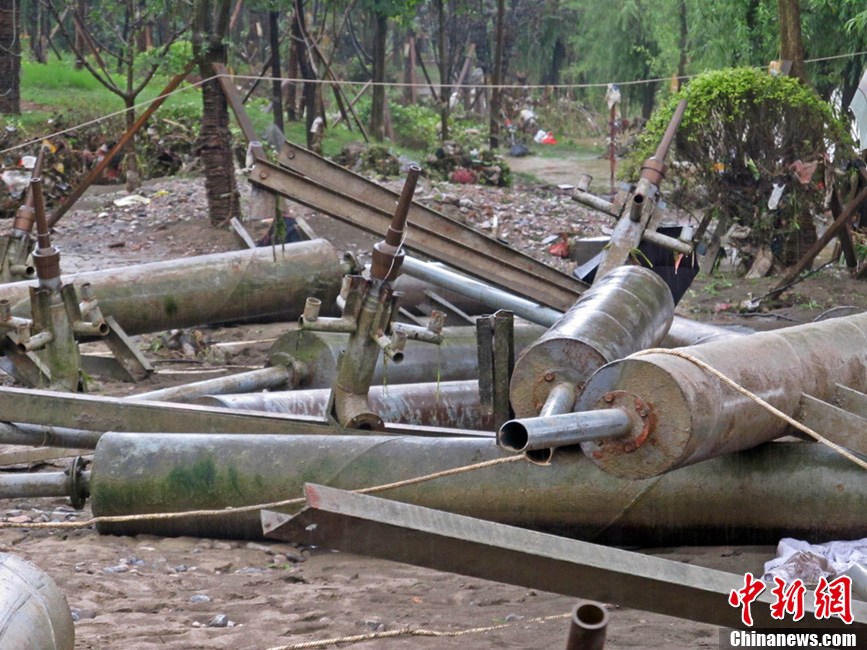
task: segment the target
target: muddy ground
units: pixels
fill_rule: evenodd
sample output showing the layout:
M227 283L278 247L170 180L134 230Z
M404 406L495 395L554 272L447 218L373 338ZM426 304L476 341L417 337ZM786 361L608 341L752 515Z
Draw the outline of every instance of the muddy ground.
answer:
M424 629L450 633L469 631L462 636L436 637L403 636L340 645L363 648L563 648L572 598L352 555L266 542L247 543L214 539L100 536L91 528L70 532L27 529L32 521L84 521L90 511L74 512L60 499L18 499L2 503L0 519L24 525L20 529L0 529L0 548L30 560L47 572L65 593L76 620L76 649L224 648L258 650L332 638L403 629ZM148 183L141 192L151 203L118 208L112 202L126 195L118 186L94 188L58 226L54 241L62 251L64 271L112 267L239 248L235 235L208 227L201 180L187 177ZM579 208L558 185L573 172L572 161L546 184L523 185L507 191L423 182L417 195L435 206L559 267L569 269L573 262L549 256L543 238L556 233L598 234L608 222ZM680 307L682 314L708 320L765 327L809 321L835 306L867 307L867 283L851 281L842 270L828 269L802 283L769 312L741 317L733 306L767 291L774 279L746 282L728 275L698 279ZM159 344L161 334L141 336L139 342L158 370L151 378L135 386L104 382L96 388L110 394L129 394L262 364L270 342L284 330L281 324L202 328L211 344L209 352L193 358ZM718 628L622 608L611 603L608 636L610 648L681 648L718 647ZM760 572L763 562L773 556L774 547L720 547L710 538L706 547L641 549L647 553L738 573ZM316 232L363 258L372 240L295 205L290 212L305 217ZM545 180L550 160L526 159L515 165ZM7 467L6 471L63 468L63 463ZM257 238L268 224L251 218L246 225Z

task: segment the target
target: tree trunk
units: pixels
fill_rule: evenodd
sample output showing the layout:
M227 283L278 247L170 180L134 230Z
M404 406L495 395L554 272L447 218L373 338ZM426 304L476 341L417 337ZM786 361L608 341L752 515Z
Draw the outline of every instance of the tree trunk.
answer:
M490 136L490 149L497 149L499 145L501 110L501 92L500 87L502 80L502 63L505 27L505 0L497 0L496 37L492 79L493 88L491 93L489 126Z
M799 0L778 0L780 37L780 50L782 59L792 61L791 75L807 85L808 81L804 60L805 56L802 38Z
M677 78L677 87L679 91L682 84L682 80L686 73L687 58L688 36L688 25L686 0L679 0L678 10L679 32L679 46L680 54L678 62Z
M272 111L274 124L284 133L283 110L282 98L280 49L279 44L280 39L278 30L279 18L279 11L269 11L269 29L271 60L271 73L273 78L272 85Z
M216 78L202 85L203 112L201 127L196 149L203 163L210 222L215 227L226 227L231 218L241 215L239 196L235 182L234 163L231 147L227 101ZM213 62L226 63L226 48L223 42L226 31L231 0L197 0L193 45L193 51L199 65L199 73L203 79L214 77ZM211 19L213 14L217 14L216 20Z
M297 108L298 101L297 96L297 83L293 80L297 79L300 73L299 68L300 32L298 23L293 13L290 42L291 40L287 64L287 75L290 80L287 85L285 98L286 110L286 116L289 122L297 121L298 117Z
M416 84L417 79L416 74L416 55L415 34L411 31L407 37L406 50L406 55L404 59L404 83L403 98L404 105L415 105L418 100L418 94Z
M370 131L374 140L380 142L384 139L385 131L385 100L386 96L384 83L385 79L386 52L388 21L384 14L376 13L374 17L373 60L373 80Z
M18 0L0 0L0 114L20 114L20 62L21 58L19 31L20 27L19 4Z
M305 123L306 129L307 148L317 153L321 153L321 139L316 137L315 121L319 114L321 103L316 100L320 90L319 84L305 82L303 88L303 98L306 117ZM301 0L295 0L295 18L299 36L297 57L300 70L303 78L312 81L316 80L316 74L312 64L308 44L308 34Z
M449 136L449 116L451 91L449 78L451 73L449 69L448 61L445 11L444 4L445 0L436 0L437 13L438 17L438 41L439 57L440 91L439 96L440 100L441 122L441 140L446 141Z

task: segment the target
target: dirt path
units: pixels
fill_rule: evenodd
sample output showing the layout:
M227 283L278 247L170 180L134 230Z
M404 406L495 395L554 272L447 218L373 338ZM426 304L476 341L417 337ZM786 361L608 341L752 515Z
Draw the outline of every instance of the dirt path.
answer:
M543 183L554 185L576 185L582 174L589 173L594 178L590 187L591 191L602 194L610 191L610 168L608 160L593 156L577 154L570 158L555 158L539 155L534 155L522 157L508 157L507 162L514 173L527 175L536 179Z

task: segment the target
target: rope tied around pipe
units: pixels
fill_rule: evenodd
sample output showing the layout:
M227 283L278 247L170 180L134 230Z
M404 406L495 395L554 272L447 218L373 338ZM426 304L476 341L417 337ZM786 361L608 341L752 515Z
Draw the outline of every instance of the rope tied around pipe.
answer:
M681 358L692 363L721 381L737 392L746 397L798 430L809 436L818 442L827 446L848 460L854 463L863 469L867 470L867 462L840 445L826 438L817 432L778 409L757 395L742 386L726 375L702 360L690 354L677 349L651 348L630 355L630 359L651 354L664 354Z

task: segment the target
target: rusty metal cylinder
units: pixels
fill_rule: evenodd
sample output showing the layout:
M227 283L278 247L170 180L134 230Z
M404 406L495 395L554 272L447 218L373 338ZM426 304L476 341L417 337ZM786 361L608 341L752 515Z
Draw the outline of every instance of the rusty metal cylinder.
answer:
M171 260L115 269L62 276L63 283L83 284L89 282L103 314L115 318L128 335L213 323L262 318L294 319L301 315L307 295L315 295L326 305L333 305L339 291L343 273L336 250L325 240L312 240L273 248L268 247ZM13 305L13 315L30 316L29 281L0 285L0 299L8 299Z
M665 335L673 318L674 304L670 291L664 281L650 270L635 266L623 266L614 270L595 284L535 343L526 349L516 362L510 385L510 401L517 417L529 417L541 413L552 389L565 381L580 389L594 371L606 363L659 343Z
M755 446L786 434L788 425L781 419L687 359L661 353L638 355L606 365L591 378L575 405L576 412L612 408L627 411L633 420L632 432L616 440L582 443L582 450L604 471L623 478L640 479L654 476L706 459ZM730 339L718 340L680 350L704 362L790 416L795 416L802 393L827 401L833 400L836 382L862 392L867 390L867 313Z
M863 507L867 499L863 470L820 444L775 442L749 451L715 459L650 480L634 481L619 479L602 472L581 454L557 454L549 467L521 462L454 475L382 492L382 496L450 512L602 542L653 544L691 543L776 543L782 536L855 539L867 536ZM492 439L360 435L356 436L234 435L175 434L170 437L109 432L100 438L91 467L90 485L93 513L99 516L210 509L267 503L300 497L305 481L356 490L506 456ZM262 537L257 511L182 518L97 524L99 532L128 535L148 534L243 538Z
M481 414L478 382L470 380L433 383L376 385L371 387L368 396L369 407L386 422L479 430L492 428L492 421L484 422ZM195 400L196 404L246 410L320 417L325 417L330 391L326 389L269 392L237 395L207 396Z
M73 650L75 637L73 620L66 599L54 581L45 573L34 565L17 556L0 552L0 648L20 650Z
M373 384L395 384L478 379L478 352L475 327L462 326L443 328L443 341L439 346L408 339L404 353L404 363L396 364L379 358L373 377ZM276 341L269 352L269 357L276 363L292 362L300 365L299 388L323 388L333 385L336 374L338 357L346 346L348 338L345 334L304 330L292 330ZM527 324L514 327L516 354L538 339L546 329L537 325Z
M604 650L607 626L609 622L609 614L603 604L592 601L580 601L572 610L569 633L565 650Z

